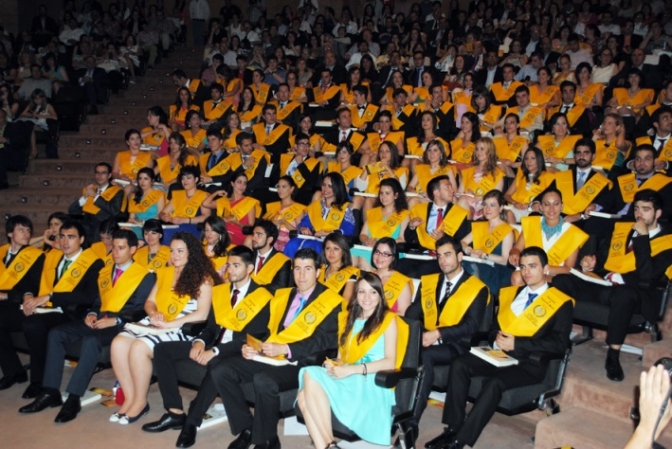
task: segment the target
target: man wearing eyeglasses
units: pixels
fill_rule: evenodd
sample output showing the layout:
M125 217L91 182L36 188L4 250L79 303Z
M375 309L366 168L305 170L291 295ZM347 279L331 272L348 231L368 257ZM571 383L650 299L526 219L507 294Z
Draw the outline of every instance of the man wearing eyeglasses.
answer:
M84 188L82 196L70 205L68 213L72 215L84 215L82 223L85 228L87 241L93 243L99 241L98 229L101 223L110 218L119 218L125 208L126 198L123 190L120 186L110 184L112 168L109 163L103 162L96 164L94 173L95 177L94 182Z
M309 136L303 133L297 133L295 140L295 145L293 149L293 153L286 153L281 155L279 164L277 166L272 177L272 185L276 184L280 177L285 176L291 176L296 185L294 193L295 201L302 204L311 204L314 192L318 190L321 184L324 165L320 160L309 155L310 145Z

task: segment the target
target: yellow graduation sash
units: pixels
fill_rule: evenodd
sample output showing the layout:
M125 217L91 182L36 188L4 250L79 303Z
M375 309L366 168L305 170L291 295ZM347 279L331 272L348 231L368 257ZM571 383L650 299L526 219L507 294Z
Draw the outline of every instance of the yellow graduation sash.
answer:
M270 145L274 144L277 140L285 131L290 129L287 125L279 124L272 130L270 134L266 135L266 125L263 123L258 123L253 126L253 131L255 135L257 142L261 145Z
M430 93L428 88L423 86L419 87L414 87L414 90L417 95L419 102L431 102L431 93Z
M173 291L173 282L175 274L175 267L167 267L156 270L157 276L157 288L156 301L157 311L163 314L166 321L173 321L182 311L191 298L187 295L179 295Z
M328 88L326 92L322 92L322 87L318 86L313 89L314 98L316 103L320 104L327 101L331 100L334 96L341 92L340 86L333 85Z
M254 163L245 169L245 174L248 180L251 180L254 176L257 169L262 159L266 159L267 163L270 163L270 155L266 151L257 149L252 151L252 152L249 156L254 158ZM230 170L234 171L243 165L242 153L238 152L233 152L223 160L228 164Z
M445 175L452 171L455 175L455 167L451 165L440 166L433 174L431 171L431 165L422 163L416 165L415 169L418 180L418 184L416 186L416 193L425 192L427 191L427 187L430 180L435 177Z
M56 269L60 260L59 256L54 266L50 266L47 272L46 259L42 279L42 281L47 283L42 286L46 289L40 289L40 295L45 295L51 292L56 293L70 293L77 287L87 271L99 258L97 254L90 249L83 251L69 267L57 282L55 282ZM50 284L49 279L45 279L45 275L52 277Z
M370 150L374 152L378 152L381 143L387 140L396 144L401 140L403 141L405 133L401 131L395 132L394 131L389 133L383 138L380 133L376 132L367 133L367 138L369 145Z
M134 261L144 267L152 271L156 271L169 266L171 259L170 247L165 245L161 245L158 252L157 252L150 262L149 259L149 247L146 245L137 250L133 257Z
M113 264L112 253L110 250L108 254L107 248L103 242L96 242L91 245L90 249L96 253L100 259L104 260L105 266L109 266Z
M207 173L208 176L212 177L217 176L221 176L227 173L229 170L237 168L237 167L232 168L231 163L230 156L222 157L217 164L213 166L210 170L207 170L208 161L212 153L205 153L200 156L200 165L202 173Z
M473 93L473 92L468 95L466 94L464 90L460 91L453 91L452 94L453 99L453 103L458 104L458 103L467 106L468 109L471 108L471 100Z
M235 215L236 219L240 222L253 208L255 211L255 217L259 216L261 212L261 206L258 200L248 196L244 197L233 206L231 206L229 199L224 197L220 198L216 201L217 215L221 217L231 214Z
M321 201L316 201L307 207L306 212L315 231L320 231L331 232L339 229L345 215L347 208L347 203L342 206L342 211L332 206L328 212L326 220L322 218L322 212Z
M554 174L544 171L537 180L539 183L532 183L529 190L527 187L527 180L524 176L521 168L519 168L516 174L515 183L517 187L515 192L513 193L512 198L514 201L527 204L531 202L551 184L554 179Z
M182 122L183 124L186 120L186 116L188 112L192 110L199 111L200 107L196 105L191 105L188 109L180 108L173 104L169 108L169 113L170 121Z
M294 101L290 101L285 107L281 109L278 103L277 108L277 116L278 120L283 121L293 112L296 108L301 107L301 103Z
M319 325L329 314L335 308L341 305L344 299L341 296L329 289L327 289L323 292L305 308L301 312L291 323L288 327L279 332L280 326L283 319L284 313L288 306L293 288L278 289L275 296L271 301L270 310L269 330L271 334L266 341L271 343L284 344L294 343L305 339L311 336Z
M545 156L561 159L566 157L569 152L573 150L576 142L584 136L579 135L569 135L564 137L556 147L555 142L555 137L552 135L544 135L538 137L538 142L541 146L542 152Z
M397 302L400 295L406 286L409 285L411 290L411 298L413 295L413 284L411 279L397 271L394 271L383 287L385 300L391 310Z
M459 324L465 314L476 298L481 289L486 285L475 276L471 276L459 286L457 290L452 293L448 300L449 303L445 305L440 316L438 316L438 305L436 300L437 292L441 292L441 286L437 285L441 274L434 274L421 277L421 302L424 318L424 328L430 331L435 330L440 327L447 327ZM465 272L462 276L469 276Z
M352 125L357 128L364 126L373 120L375 116L378 111L379 107L373 104L369 103L360 118L359 113L358 106L350 106L351 115L352 119Z
M241 332L247 325L266 305L274 296L262 287L257 288L253 291L248 293L244 298L239 298L237 303L235 309L231 307L231 283L225 283L213 287L212 304L216 323L224 328L237 332Z
M634 224L633 222L616 222L610 244L608 256L604 266L607 271L623 274L636 270L636 259L634 251L628 251L629 239L630 233ZM672 248L672 235L665 235L656 238L650 239L651 255L653 257L664 251Z
M107 312L116 313L120 311L142 281L149 272L146 268L136 263L132 263L119 278L114 286L112 280L115 266L113 264L105 267L100 271L98 279L98 285L101 302L101 312Z
M606 145L606 140L602 139L595 141L596 147L596 155L594 160L593 165L601 167L605 170L610 170L613 166L616 161L619 151L616 145L615 141L611 142L609 146Z
M173 210L172 217L190 218L194 218L198 212L199 209L204 200L208 197L208 193L198 189L190 199L187 199L186 191L182 190L177 190L172 193Z
M582 213L593 201L605 186L611 188L612 182L601 173L595 171L594 175L585 181L583 186L578 192L574 193L574 179L575 173L571 170L566 170L555 174L556 185L562 194L563 202L563 213L568 215Z
M161 132L154 132L152 127L149 126L142 129L141 132L143 134L148 132L152 132L152 133L143 138L143 143L154 146L160 146L164 140L166 136Z
M237 144L236 139L237 135L241 133L243 131L236 129L229 136L229 137L224 140L223 144L223 148L230 152L230 151L236 149L237 151ZM222 135L226 135L225 134L227 130L224 128L222 128Z
M511 143L508 143L506 136L496 137L493 139L498 159L505 159L514 162L517 160L522 150L529 140L524 137L519 135L513 139Z
M366 190L366 193L370 193L378 195L381 181L385 179L391 178L389 174L380 175L380 171L376 172L375 168L369 173L376 173L376 176L368 176L368 182ZM405 175L408 180L409 171L407 167L400 166L393 170L392 170L397 178L400 179ZM367 170L370 167L374 167L378 164L368 165Z
M645 181L638 187L637 185L635 172L619 176L617 179L623 200L627 203L632 203L635 195L639 190L651 189L658 192L671 182L672 182L672 178L662 174L656 173L651 177Z
M258 118L262 111L262 105L256 104L251 110L244 112L238 111L241 122L251 122Z
M206 139L206 135L207 133L205 129L200 129L194 136L189 128L186 130L180 133L185 139L187 146L193 148L198 148L201 143Z
M636 105L641 104L647 101L653 101L654 93L652 89L640 89L634 96L630 96L627 88L614 88L613 91L613 96L618 100L618 105L623 107L632 106ZM637 112L642 109L636 108L638 109L633 108L633 111Z
M25 247L19 251L10 264L9 267L5 267L4 260L11 245L7 244L0 248L0 290L9 291L22 279L32 266L43 253L42 251L34 247L30 246Z
M189 83L188 90L190 91L192 99L193 99L200 85L200 80L196 79L192 79ZM179 87L178 90L179 92Z
M280 163L280 172L284 175L295 157L295 155L291 153L281 154ZM313 171L317 165L321 163L320 160L310 157L303 160L299 166L303 165L307 168L309 172ZM306 180L301 173L298 168L293 172L291 177L295 182L298 188L302 187Z
M520 108L516 106L507 110L507 113L514 113L520 117L520 123L519 125L521 129L527 128L534 124L535 118L543 113L543 107L531 107L524 113L521 118L519 114ZM543 114L542 117L543 120Z
M223 116L227 111L227 110L233 106L233 103L227 100L222 100L213 108L213 100L208 100L203 103L203 113L206 121L216 120Z
M365 356L373 346L384 334L390 324L395 320L397 325L397 335L395 365L396 370L400 368L405 356L410 330L408 324L400 317L395 313L388 311L379 327L372 332L367 338L360 342L358 340L359 333L353 335L351 330L344 347L339 345L339 353L342 361L350 365L355 364ZM348 317L348 312L343 311L338 315L339 325L339 329L338 334L340 343L340 336L344 333Z
M45 253L45 258L40 281L39 297L50 293L53 289L56 278L56 270L60 261L63 256L63 251L53 248L47 253ZM5 254L0 260L0 264L4 267L4 256L6 256L6 251Z
M168 183L176 180L182 167L179 163L177 163L171 167L171 162L170 157L171 156L167 155L160 158L156 161L161 179L164 183ZM198 160L195 156L189 155L186 159L185 165L199 165Z
M267 83L262 83L260 87L257 91L255 84L251 84L250 86L254 94L255 100L256 103L262 105L266 104L271 88Z
M419 218L423 219L423 223L416 228L418 239L422 247L431 250L436 250L436 241L431 235L427 233L426 227L428 219L428 205L423 203L415 205L411 211L411 219L415 218ZM468 215L468 211L457 205L453 205L443 219L443 232L453 237L461 225Z
M119 186L114 185L110 185L101 193L100 197L104 199L106 202L110 202L119 191L122 190ZM85 204L82 208L84 212L92 215L96 215L101 209L94 204L94 197L87 197ZM83 189L83 194L86 194L86 189Z
M361 168L354 166L349 166L346 170L342 171L341 168L341 163L337 162L328 162L328 172L335 172L341 174L344 180L346 187L352 180L361 175L363 170Z
M559 92L559 87L554 85L550 85L541 93L538 86L530 89L530 102L541 106L545 105L551 101L558 90Z
M367 212L366 221L369 227L369 232L373 238L378 239L385 237L391 237L404 220L406 220L410 215L410 211L404 210L397 212L386 218L383 217L383 207L376 207L371 209Z
M493 126L499 120L502 114L503 107L498 105L491 105L488 109L484 114L482 120L486 124ZM482 127L482 132L490 129L487 127Z
M278 220L280 218L284 218L287 222L291 223L298 217L303 214L305 208L302 204L294 203L286 208L281 210L281 202L278 201L273 203L267 204L266 213L263 218L267 220L274 221Z
M130 198L128 210L129 213L140 213L145 212L162 198L165 198L165 194L162 190L153 189L148 193L141 199L139 203L136 203L135 196L131 196Z
M123 151L118 154L121 174L134 178L135 178L141 169L147 167L151 159L151 153L144 151L140 152L136 155L135 160L131 163L131 152L130 151Z
M337 272L332 274L327 280L326 277L326 266L322 264L318 280L318 281L336 293L340 292L348 281L350 279L354 276L359 277L360 270L355 267L344 267Z
M210 257L210 259L216 271L220 272L219 271L228 261L228 255L224 255L226 256L216 257ZM225 273L223 277L227 276Z
M582 94L580 94L578 87L575 96L575 104L586 106L592 106L594 98L598 91L604 89L604 85L597 83L593 83L586 88ZM614 89L614 92L618 89Z
M469 142L465 147L464 144L463 139L457 138L450 142L450 147L452 150L452 159L459 163L466 164L471 164L472 162L473 153L475 149L475 145L473 142Z
M517 81L512 81L506 90L504 89L503 82L499 82L491 84L490 89L494 96L497 102L507 102L514 94L517 87L524 84Z
M392 109L390 111L392 115L392 127L394 130L398 130L402 128L405 124L402 120L400 120L396 113L396 110ZM402 109L403 114L410 118L414 114L415 108L412 104L406 104Z
M290 94L290 101L298 101L305 95L306 91L306 89L302 87L298 86L296 86L292 91Z
M661 160L668 161L668 162L672 161L672 138L668 138L664 147L659 151L657 160ZM653 145L652 139L648 136L644 136L636 139L636 146L640 146L646 144Z
M509 224L505 222L499 225L490 232L488 221L480 221L472 223L473 249L480 250L485 252L492 255L492 251L514 230Z
M477 196L483 196L488 192L496 188L497 183L505 176L504 172L497 167L496 170L495 175L489 174L482 177L478 184L475 181L474 175L477 167L473 166L466 169L462 170L462 179L464 183L465 191L472 190Z
M267 285L272 283L274 277L281 269L286 262L291 260L282 253L277 252L270 259L263 264L261 270L255 274L254 273L250 276L258 285Z
M525 243L526 247L535 246L541 247L547 252L549 265L558 266L562 266L569 256L577 249L583 245L589 236L576 226L572 225L564 232L551 248L545 248L543 244L541 220L541 216L529 216L521 218L522 231L525 237Z
M516 337L532 337L566 302L571 301L573 305L575 300L566 295L559 290L553 287L549 287L546 291L539 296L525 309L521 315L516 316L511 309L511 305L519 288L515 286L500 289L498 320L501 330Z

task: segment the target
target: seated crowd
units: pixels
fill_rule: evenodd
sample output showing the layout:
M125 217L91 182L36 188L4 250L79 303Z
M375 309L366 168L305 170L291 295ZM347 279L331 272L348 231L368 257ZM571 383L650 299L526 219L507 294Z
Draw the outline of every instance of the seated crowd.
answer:
M126 131L127 150L95 165L93 180L65 213L52 214L42 250L29 245L34 225L23 215L8 218L0 268L0 390L29 379L12 346L10 332L24 332L31 353L30 383L23 397L36 400L19 410L27 414L62 405L55 422L74 420L103 347L111 346L111 362L126 399L109 421L130 425L148 413L147 393L152 372L157 376L166 414L142 427L147 433L181 428L176 447L192 447L205 411L219 394L235 439L229 448L278 448L279 393L298 388L297 402L316 448L335 447L331 414L370 443L389 444L394 392L365 382L368 374L399 368L408 347L409 321L417 320L422 328L420 359L425 368L416 409L407 429L414 440L434 381L433 367L451 365L442 422L448 427L425 448L473 447L506 390L543 381L548 366L533 362L539 354L562 354L569 348L574 303L595 303L609 308L605 375L614 382L625 378L619 357L633 314L656 322L662 299L658 288L672 280L672 176L672 86L667 49L670 10L614 16L610 5L580 10L572 1L526 6L507 0L503 3L472 2L467 12L438 2L414 4L408 17L377 1L367 1L359 24L346 6L338 19L330 7L318 15L309 1L294 16L288 7L273 20L240 21L241 10L227 2L211 25L201 74L174 69L175 103L148 108L148 127ZM469 341L492 318L489 343L520 362L500 369L470 354ZM208 371L187 412L179 395L177 363L191 360ZM82 352L62 402L59 391L67 345L81 341ZM465 408L472 376L487 378L469 414ZM242 384L254 384L255 413L250 412ZM276 366L263 361L263 356L293 363ZM206 322L198 333L187 331L193 322ZM46 308L60 308L62 313L37 313Z

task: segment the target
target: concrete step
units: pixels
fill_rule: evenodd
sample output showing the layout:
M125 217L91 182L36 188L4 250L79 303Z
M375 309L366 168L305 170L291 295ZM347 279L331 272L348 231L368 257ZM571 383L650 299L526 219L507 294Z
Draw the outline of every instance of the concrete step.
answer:
M91 171L87 173L63 173L28 175L21 176L19 180L19 188L49 189L53 188L64 189L82 189L89 183L93 182L93 173Z
M42 234L46 228L49 216L54 212L60 209L54 209L38 206L22 206L20 207L16 207L9 211L4 212L0 215L0 219L2 222L2 226L3 230L6 220L13 215L22 215L28 217L33 222L35 229L34 236L38 236ZM62 206L60 210L67 213L67 206Z
M144 118L146 123L147 110L144 108L135 114L128 114L124 115L123 112L118 114L112 114L108 113L107 106L105 108L104 114L86 116L86 123L81 125L80 130L87 126L102 126L115 125L119 126L123 125L134 126L139 126Z
M75 160L90 161L95 163L105 161L111 164L113 161L115 156L122 148L117 149L116 147L106 148L93 148L90 146L69 146L64 148L59 148L59 161Z
M59 142L59 148L71 146L89 146L92 148L111 148L122 149L127 147L124 140L124 136L105 135L89 136L84 136L77 134L62 136Z
M93 176L93 172L96 164L90 160L64 159L55 160L43 159L37 159L30 162L29 167L28 174L33 175L71 174L88 174L89 176ZM113 161L106 158L106 160Z
M84 136L98 137L99 136L121 137L123 138L128 130L134 128L138 123L138 119L136 119L127 123L120 123L115 119L111 119L106 123L87 123L81 125L79 135ZM115 123L111 123L111 120L115 120Z
M0 211L11 213L15 208L26 207L35 207L39 206L48 208L52 211L61 209L66 210L69 205L77 198L81 195L81 189L73 188L67 189L51 188L47 189L43 188L16 188L5 190L0 197Z
M642 362L643 369L647 369L651 367L656 361L663 357L672 357L672 339L668 339L667 340L663 340L654 343L650 343L644 347Z

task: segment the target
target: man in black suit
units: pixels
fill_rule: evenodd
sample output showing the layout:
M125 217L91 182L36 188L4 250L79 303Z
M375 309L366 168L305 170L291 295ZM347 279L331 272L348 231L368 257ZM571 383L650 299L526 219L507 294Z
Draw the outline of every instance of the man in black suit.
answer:
M33 225L31 220L24 216L16 215L9 218L6 222L5 227L8 243L0 247L0 367L4 376L0 381L0 391L9 388L16 383L24 383L27 379L27 374L12 346L10 333L23 330L21 325L24 315L20 308L25 293L35 293L39 291L41 275L43 269L45 257L41 250L33 246L29 246L30 239L33 233Z
M4 109L0 109L0 190L9 188L7 169L11 166L15 169L24 167L27 163L30 145L30 136L32 132L33 123L21 121L10 123L7 120L7 114Z
M327 143L327 148L323 148L323 152L330 151L336 152L337 145L342 142L347 142L351 144L354 152L358 152L362 144L367 139L367 135L359 131L352 131L352 118L350 109L346 108L342 108L337 111L337 118L336 122L338 126L330 128L330 132L325 133L324 137Z
M254 269L251 275L253 279L256 283L265 287L271 294L275 294L278 289L290 287L291 283L291 274L292 264L291 259L275 249L273 247L279 235L278 227L273 223L267 220L262 219L255 222L252 234L252 247L255 252L254 261Z
M448 365L457 357L469 351L469 338L478 331L485 315L486 306L489 300L489 289L477 278L466 272L462 267L462 248L459 241L452 237L445 235L437 241L436 248L437 262L442 273L423 276L414 301L408 309L405 316L423 322L422 353L422 363L425 368L425 374L421 384L417 407L413 418L410 422L414 439L418 434L418 423L425 409L434 381L433 366ZM459 308L459 313L450 312ZM468 302L467 308L460 306Z
M336 110L340 103L340 88L333 75L332 71L326 67L320 69L319 85L308 91L309 98L320 107L311 107L311 114L313 121L320 120L333 120L337 115Z
M263 147L271 156L271 163L276 164L280 161L280 155L286 153L289 146L289 141L292 131L289 126L277 122L277 109L275 105L266 103L263 107L262 112L263 121L252 126L252 131L256 140L255 144Z
M609 346L605 366L608 379L615 381L623 380L624 374L619 361L620 348L625 339L628 327L633 314L640 313L653 323L657 321L660 306L661 294L655 287L662 281L667 281L672 263L672 236L668 227L661 224L663 196L652 190L643 190L636 193L633 203L635 222L614 222L612 237L608 247L598 248L601 253L585 256L581 261L581 268L587 272L593 272L600 258L605 268L598 273L615 285L605 286L583 280L573 275L557 275L552 282L557 288L580 301L599 303L610 307L606 341Z
M147 432L156 433L171 429L183 429L177 447L188 447L183 434L189 434L192 429L191 446L195 440L196 426L200 425L204 414L217 395L217 389L211 372L213 368L240 354L248 334L260 340L268 338L269 302L273 295L253 280L251 276L254 271L254 252L245 246L236 246L229 251L227 271L229 282L213 287L213 304L206 326L193 341L165 342L156 346L154 353L154 361L160 390L167 412L158 421L145 424L142 429ZM178 388L177 364L189 360L207 367L208 371L190 407L188 417L184 412L181 398ZM243 310L255 312L247 315L242 323L237 320L237 313Z
M635 48L631 54L630 62L624 66L622 70L610 80L609 87L617 87L626 85L629 70L633 68L638 68L644 76L642 82L642 87L647 88L658 89L661 85L663 81L663 75L659 69L658 66L644 63L646 56L645 51L639 48ZM605 98L603 102L605 104L610 99L610 95L609 98Z
M38 15L32 19L31 32L34 36L33 37L34 44L38 47L46 46L51 37L58 35L59 31L59 27L55 20L47 15L46 5L40 4L38 7Z
M432 72L431 67L424 65L424 53L421 51L416 51L413 55L413 61L414 65L413 68L407 71L406 76L407 83L412 85L414 87L422 87L423 85L422 77L425 72Z
M488 50L485 56L485 63L483 68L474 72L474 81L475 85L485 86L485 87L489 88L491 84L504 81L502 67L499 67L499 58L496 50Z
M556 107L549 109L547 116L549 120L547 120L545 126L548 132L551 132L550 125L550 120L555 113L561 112L566 115L570 131L570 134L578 134L582 135L586 138L591 138L593 133L593 125L594 115L582 105L575 103L575 95L577 87L575 83L571 81L563 81L560 86L561 94L562 104Z
M83 224L85 228L86 232L87 241L93 243L99 241L98 231L100 223L110 218L118 218L123 211L126 200L124 190L118 186L110 184L112 168L109 163L102 162L95 165L95 182L89 185L83 189L83 195L69 206L68 213L72 215L84 215Z
M333 84L339 85L346 82L348 77L347 71L344 65L338 62L336 55L333 51L326 51L324 55L324 62L318 65L315 69L313 79L312 77L313 86L318 86L322 80L322 71L325 69L329 69L331 73Z
M344 298L317 282L319 274L318 255L312 248L299 249L295 255L293 272L296 288L278 290L270 303L271 315L269 323L270 336L257 348L243 344L241 354L211 368L210 375L224 404L232 433L239 435L228 447L232 449L246 449L253 443L257 449L280 449L280 442L277 435L277 426L279 419L279 393L298 388L298 374L301 367L318 363L316 359L320 354L336 350L337 344L337 318ZM190 424L183 431L177 447L188 447L194 442L196 424ZM255 414L251 414L241 385L248 382L254 383L255 403ZM283 357L297 365L274 366L253 359L258 356ZM183 435L185 444L181 444Z
M97 67L97 63L94 56L90 55L85 58L86 68L81 69L76 72L77 82L80 87L85 91L88 100L89 108L88 114L98 114L97 104L106 102L107 76L105 71L101 68Z
M526 287L510 287L500 290L500 303L499 316L489 336L491 346L504 351L510 356L518 360L518 365L506 367L497 367L471 354L466 354L452 362L442 420L447 426L442 434L427 443L424 448L431 449L441 448L460 449L466 445L473 446L495 411L504 391L508 389L534 384L544 380L548 366L536 363L529 358L533 354L562 354L569 347L572 324L573 299L547 284L544 274L548 268L548 258L542 248L532 246L521 251L520 266ZM484 376L483 387L465 421L465 410L471 379L476 376Z
M133 322L144 316L144 304L156 281L156 275L132 260L138 246L138 239L131 230L119 230L114 233L112 255L114 264L104 268L98 273L98 293L91 309L83 321L64 324L50 330L47 346L45 370L42 391L35 401L19 409L20 413L29 414L39 412L50 407L63 406L54 420L58 423L73 421L81 410L80 399L85 393L100 357L103 347L109 345L127 322ZM81 350L79 360L66 389L69 395L65 403L62 402L60 389L67 346L81 341Z
M650 122L652 127L655 132L652 136L644 135L636 139L636 145L650 144L656 149L657 153L655 163L655 167L656 171L664 171L668 176L672 175L672 169L670 161L672 160L672 107L664 105L657 108L650 116ZM629 159L625 166L632 169L632 163Z
M385 66L380 69L379 75L376 81L374 81L374 86L378 86L380 89L379 95L373 99L381 97L384 93L387 87L391 86L392 80L392 76L393 72L398 71L402 71L403 69L400 64L400 52L397 50L395 50L390 53L389 60L389 64Z
M98 292L97 284L99 272L105 264L92 249L85 249L85 229L78 221L64 221L57 237L60 243L60 250L53 249L47 254L42 274L43 290L24 295L23 310L23 328L30 352L30 384L22 397L26 399L32 399L38 396L41 390L45 366L48 333L50 329L64 323L83 320L85 313L90 307ZM49 301L49 307L62 309L63 313L37 313L37 308L46 306Z
M549 67L554 71L557 65L557 62L560 56L560 53L552 50L552 43L551 38L546 36L542 38L538 46L537 47L537 51L540 51L543 55L543 66Z

